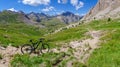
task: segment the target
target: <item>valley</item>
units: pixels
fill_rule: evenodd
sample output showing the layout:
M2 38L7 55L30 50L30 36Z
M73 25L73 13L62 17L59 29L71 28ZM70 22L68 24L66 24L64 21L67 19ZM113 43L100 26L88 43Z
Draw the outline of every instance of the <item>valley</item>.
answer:
M18 11L4 10L0 12L0 67L120 67L120 7L120 1L118 0L98 0L98 1L95 6L91 8L87 14L83 16L78 15L68 11L65 12L65 11L60 14L53 15L49 15L45 13L33 12L25 13L22 11ZM50 51L47 53L42 54L42 53L38 54L39 50L30 54L22 54L21 51L21 46L24 44L30 44L29 40L31 39L34 41L38 40L40 38L45 38L46 41L50 47ZM78 5L74 4L73 6L77 6L78 9ZM54 9L54 11L56 10L52 7L51 10ZM61 0L60 1L59 3L63 3L62 2ZM81 0L79 4L82 4Z

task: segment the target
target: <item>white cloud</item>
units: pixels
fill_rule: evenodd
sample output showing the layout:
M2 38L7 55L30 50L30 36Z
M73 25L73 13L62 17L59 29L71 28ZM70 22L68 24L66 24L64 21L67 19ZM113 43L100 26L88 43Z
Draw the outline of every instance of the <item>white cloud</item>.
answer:
M11 9L6 9L8 10L16 12L17 12L19 11L13 8L9 8Z
M84 6L84 3L80 1L78 5L76 6L76 10L77 10Z
M58 3L62 3L60 2L62 1L58 0Z
M43 4L44 5L48 5L50 2L50 0L22 0L22 3L25 4L33 6L37 6Z
M84 3L82 1L76 0L72 0L70 1L73 6L75 6L76 10L77 10L84 6Z
M71 0L71 4L74 6L76 6L78 4L78 0Z
M82 1L76 0L70 0L70 2L76 9L77 10L84 6L84 3ZM69 1L67 0L58 0L58 3L62 3L65 4Z
M56 11L54 7L52 6L48 7L45 8L41 10L44 12L55 11Z
M67 0L58 0L58 3L61 3L65 4L69 1Z

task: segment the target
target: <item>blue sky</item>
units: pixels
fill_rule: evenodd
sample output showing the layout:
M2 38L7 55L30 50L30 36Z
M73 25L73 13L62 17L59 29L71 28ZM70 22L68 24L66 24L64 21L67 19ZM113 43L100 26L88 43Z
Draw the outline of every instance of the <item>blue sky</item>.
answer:
M21 10L25 12L25 13L34 12L42 12L47 13L52 15L55 14L59 14L63 12L68 11L72 12L76 14L82 15L87 13L95 4L96 6L96 4L98 0L0 0L0 11L5 10L9 10L16 11Z

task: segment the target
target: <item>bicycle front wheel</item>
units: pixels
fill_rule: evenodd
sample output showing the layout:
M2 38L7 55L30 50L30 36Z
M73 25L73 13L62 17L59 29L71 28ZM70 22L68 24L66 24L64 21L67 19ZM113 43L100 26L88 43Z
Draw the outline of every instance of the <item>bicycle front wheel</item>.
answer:
M24 54L31 54L32 52L32 46L29 44L24 44L21 48L21 52Z
M49 46L48 44L45 44L41 46L40 51L40 52L44 54L45 53L49 52L50 47Z

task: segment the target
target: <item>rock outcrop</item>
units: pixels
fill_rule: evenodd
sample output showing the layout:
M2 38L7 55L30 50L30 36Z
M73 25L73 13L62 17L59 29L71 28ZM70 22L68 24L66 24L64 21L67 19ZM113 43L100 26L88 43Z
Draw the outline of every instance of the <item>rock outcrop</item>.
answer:
M112 18L116 18L120 17L120 0L99 0L95 7L94 7L89 11L87 15L86 14L82 20L90 21L91 20L97 19L110 18L108 17Z

